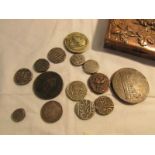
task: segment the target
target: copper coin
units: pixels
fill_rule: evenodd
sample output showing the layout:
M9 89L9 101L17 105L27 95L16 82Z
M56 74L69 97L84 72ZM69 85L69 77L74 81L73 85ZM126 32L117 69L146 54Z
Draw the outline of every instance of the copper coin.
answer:
M41 109L41 116L44 121L48 123L53 123L57 121L61 118L63 112L61 104L55 101L50 101L46 103L45 103Z
M92 74L88 80L88 84L90 88L94 93L99 94L105 93L108 89L109 87L109 80L107 76L101 73L94 73L93 76Z
M84 64L85 60L85 57L81 54L75 54L71 56L70 60L71 64L75 66L79 66L83 64Z
M16 109L12 114L11 117L14 122L18 122L22 121L25 117L25 110L22 108L18 108L20 109Z

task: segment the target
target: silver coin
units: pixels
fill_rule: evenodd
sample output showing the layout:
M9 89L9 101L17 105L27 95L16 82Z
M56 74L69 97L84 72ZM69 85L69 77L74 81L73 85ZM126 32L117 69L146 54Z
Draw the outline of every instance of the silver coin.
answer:
M75 66L79 66L83 64L84 64L85 60L85 57L81 54L75 54L71 56L70 60L71 64Z

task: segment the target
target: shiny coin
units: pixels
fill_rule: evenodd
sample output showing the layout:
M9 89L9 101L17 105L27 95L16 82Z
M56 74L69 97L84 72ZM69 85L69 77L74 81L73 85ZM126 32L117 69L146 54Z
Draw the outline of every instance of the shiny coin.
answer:
M75 108L75 112L78 118L82 119L83 120L87 120L91 118L94 114L95 110L95 107L93 103L89 100L83 100L79 101L77 104L76 102Z
M18 108L20 109L16 109L12 114L11 117L14 122L18 122L22 121L25 117L25 110L22 108Z
M81 54L75 54L71 56L70 60L71 64L75 66L79 66L83 64L84 64L85 60L85 57Z
M88 84L91 90L92 91L97 94L101 94L106 92L108 90L109 86L109 80L107 76L101 73L94 73L93 76L92 74L88 80Z
M66 90L66 94L71 100L76 101L82 100L86 95L87 93L87 89L84 83L80 81L74 81L72 82L67 86Z
M112 112L114 108L114 105L112 101L109 97L103 96L101 96L97 98L94 103L95 105L95 109L98 114L102 115L106 115Z
M140 103L140 102L144 101L147 96L149 92L149 85L146 79L143 74L136 70L131 68L123 68L114 73L114 74L112 78L112 86L115 93L118 97L127 103L132 104Z
M63 81L61 77L58 73L54 72L47 72L40 74L35 80L33 86L34 92L36 95L37 96L42 99L51 99L59 95L62 90L63 86Z
M79 54L77 53L82 53L86 51L89 43L88 38L83 34L78 32L74 32L70 34L65 38L64 43L65 47L71 52L75 53Z
M63 106L59 105L61 104L55 101L50 101L46 103L45 103L41 109L41 117L45 122L49 123L53 123L57 121L61 118L63 112L62 107Z
M19 70L15 73L14 80L17 85L24 85L29 83L32 79L32 74L30 70L26 68L23 68Z

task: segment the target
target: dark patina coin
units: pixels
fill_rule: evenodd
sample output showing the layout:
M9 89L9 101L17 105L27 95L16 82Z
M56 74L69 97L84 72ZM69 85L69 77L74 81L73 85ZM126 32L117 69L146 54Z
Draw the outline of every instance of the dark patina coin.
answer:
M59 95L63 87L63 81L61 77L58 73L54 72L47 72L40 74L35 80L33 86L34 92L36 95L37 96L42 99L51 99Z
M11 117L13 121L18 122L22 121L25 117L25 110L22 108L18 108L20 109L16 109L12 114Z
M63 112L62 107L63 106L59 105L61 104L55 101L50 101L46 103L45 103L41 109L41 113L40 113L43 120L48 123L53 123L57 121L61 118Z

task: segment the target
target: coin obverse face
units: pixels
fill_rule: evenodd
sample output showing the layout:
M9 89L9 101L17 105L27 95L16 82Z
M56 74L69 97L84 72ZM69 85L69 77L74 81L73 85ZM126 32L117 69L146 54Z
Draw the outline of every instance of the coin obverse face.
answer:
M25 117L25 110L22 108L18 108L20 109L16 109L12 114L11 117L14 122L18 122L22 121Z
M72 65L77 66L82 66L80 65L84 64L85 60L85 57L81 54L75 54L71 56L70 61Z

